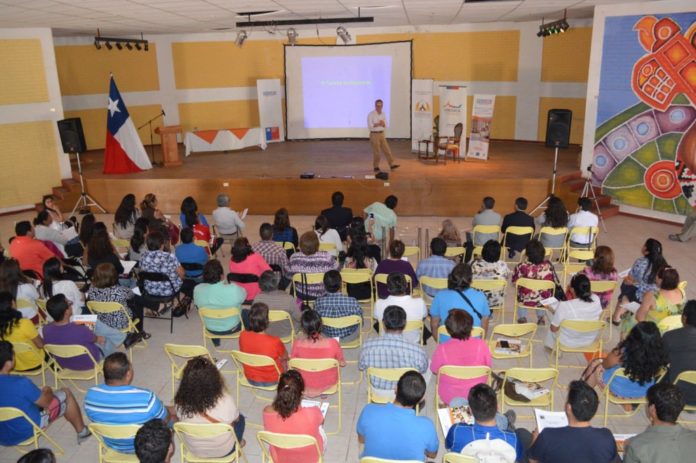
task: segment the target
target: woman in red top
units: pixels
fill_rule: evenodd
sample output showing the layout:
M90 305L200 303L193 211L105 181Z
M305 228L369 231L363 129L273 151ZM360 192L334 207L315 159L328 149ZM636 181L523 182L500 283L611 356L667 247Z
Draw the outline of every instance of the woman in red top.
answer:
M282 375L278 383L277 394L272 404L265 407L263 413L264 430L275 433L290 434L300 434L313 436L317 441L323 455L325 443L325 436L321 426L324 420L319 407L302 407L301 403L304 390L304 382L300 373L294 370L290 370ZM315 446L310 446L294 449L282 449L271 446L270 450L273 461L287 463L316 463L319 459Z
M268 356L276 362L277 369L271 366L255 367L244 365L244 373L247 381L256 386L271 386L277 383L279 378L278 370L282 373L287 369L287 352L280 338L266 334L265 330L269 327L268 307L264 302L251 305L249 316L249 329L241 332L239 340L240 352Z
M241 236L234 241L231 251L231 258L229 268L230 272L234 275L229 279L246 290L247 297L247 301L253 301L260 290L258 281L262 273L272 269L260 254L254 252L247 239Z

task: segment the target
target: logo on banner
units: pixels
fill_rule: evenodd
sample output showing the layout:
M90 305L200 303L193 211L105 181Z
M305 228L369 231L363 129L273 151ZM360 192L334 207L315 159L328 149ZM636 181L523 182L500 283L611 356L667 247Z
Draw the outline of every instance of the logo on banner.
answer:
M416 112L430 112L431 108L429 103L423 100L419 101L415 104L415 108Z
M451 112L461 112L463 105L464 104L454 105L449 101L447 101L443 107L444 111Z
M266 127L265 130L266 141L272 141L279 140L280 138L280 134L279 127Z

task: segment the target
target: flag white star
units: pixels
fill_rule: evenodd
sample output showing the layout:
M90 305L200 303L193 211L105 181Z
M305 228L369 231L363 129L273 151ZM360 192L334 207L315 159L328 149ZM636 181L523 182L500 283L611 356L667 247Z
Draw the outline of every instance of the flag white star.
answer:
M120 100L118 99L114 101L109 98L108 109L110 113L110 117L114 117L113 116L115 112L120 112L118 105Z

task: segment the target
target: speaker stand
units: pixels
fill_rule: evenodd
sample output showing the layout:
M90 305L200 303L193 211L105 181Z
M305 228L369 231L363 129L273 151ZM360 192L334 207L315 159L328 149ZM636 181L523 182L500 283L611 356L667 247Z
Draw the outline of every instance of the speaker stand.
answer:
M80 153L78 152L74 152L77 162L79 179L80 181L80 196L72 209L71 216L75 214L75 211L79 209L80 213L89 213L91 205L97 207L102 213L106 213L106 210L100 205L87 193L85 185L81 166Z
M559 149L559 141L555 141L554 145L554 159L552 175L552 184L550 194L530 212L533 214L538 210L541 209L546 209L546 206L550 199L555 193L555 187L557 171L557 165Z

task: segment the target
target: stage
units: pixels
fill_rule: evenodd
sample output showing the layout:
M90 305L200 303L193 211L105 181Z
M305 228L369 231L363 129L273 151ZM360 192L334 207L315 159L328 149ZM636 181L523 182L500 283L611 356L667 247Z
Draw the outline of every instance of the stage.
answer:
M397 214L407 216L437 215L442 216L471 216L477 211L484 196L494 195L501 211L509 211L516 196L527 196L531 206L541 201L549 191L554 151L540 143L501 141L492 141L488 161L469 160L460 162L423 160L410 150L410 141L391 141L390 145L399 168L391 173L388 181L364 178L372 174L372 155L368 140L302 141L269 144L268 149L253 148L231 152L197 153L183 158L183 145L179 146L184 165L177 167L156 167L149 171L125 175L103 175L103 150L92 151L82 155L84 174L89 193L109 212L114 212L122 197L133 192L139 200L147 193L155 193L159 199L161 209L166 212L177 212L184 197L190 195L195 197L202 212L209 213L216 207L215 198L218 193L230 194L233 209L240 210L248 206L250 214L273 214L278 207L286 206L292 214L313 214L330 205L331 192L338 190L344 191L347 205L357 211L376 200L382 200L391 193L400 198ZM573 146L559 151L558 175L563 176L578 171L580 147ZM300 174L313 171L315 179L300 179ZM382 169L386 168L386 161L382 159Z

